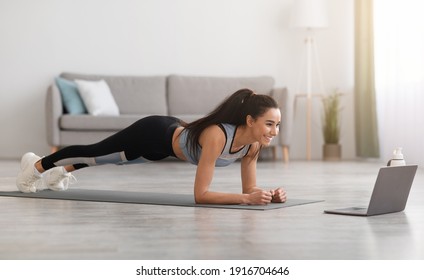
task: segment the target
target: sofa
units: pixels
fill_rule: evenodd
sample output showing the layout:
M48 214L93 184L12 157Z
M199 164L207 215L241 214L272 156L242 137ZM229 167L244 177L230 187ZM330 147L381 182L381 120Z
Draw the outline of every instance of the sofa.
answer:
M177 75L159 76L128 76L94 75L63 72L58 77L64 81L97 81L104 80L109 88L117 107L120 113L108 114L93 114L89 112L69 113L64 105L65 98L58 86L57 81L52 83L48 88L46 98L46 124L47 142L52 147L52 152L64 146L79 144L90 144L101 140L128 126L137 120L149 115L171 115L179 118L186 122L190 122L203 116L209 112L225 98L240 88L252 88L256 93L268 94L274 97L281 108L282 118L282 124L279 136L275 137L271 145L273 158L277 159L277 149L281 148L284 162L289 160L289 140L288 125L284 125L288 110L288 92L286 88L274 88L274 78L268 76L250 77L210 77Z

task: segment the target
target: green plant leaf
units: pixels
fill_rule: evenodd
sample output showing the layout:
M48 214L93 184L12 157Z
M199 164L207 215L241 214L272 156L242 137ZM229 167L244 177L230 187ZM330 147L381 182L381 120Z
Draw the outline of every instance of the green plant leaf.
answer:
M340 94L335 93L322 97L323 109L323 128L322 126L324 141L327 144L338 144L340 140L340 114L341 110L340 105Z

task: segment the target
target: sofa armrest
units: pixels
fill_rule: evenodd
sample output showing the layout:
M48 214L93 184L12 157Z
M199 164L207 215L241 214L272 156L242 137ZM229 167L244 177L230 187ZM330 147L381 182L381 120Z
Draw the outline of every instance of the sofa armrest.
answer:
M61 96L58 87L54 83L48 87L45 103L46 130L47 135L47 143L53 147L57 147L61 145L60 138L60 133L59 122L60 118L63 113L63 108Z
M285 87L283 88L274 88L271 93L271 95L277 102L281 111L281 121L279 137L279 144L283 146L290 146L291 122L290 114L289 97L288 91Z

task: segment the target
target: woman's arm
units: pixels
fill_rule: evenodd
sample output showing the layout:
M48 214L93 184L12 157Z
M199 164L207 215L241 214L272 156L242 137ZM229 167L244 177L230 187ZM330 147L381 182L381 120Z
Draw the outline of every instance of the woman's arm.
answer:
M194 194L196 203L205 204L265 204L270 202L272 197L270 192L261 192L236 194L208 191L213 178L215 167L215 163L224 148L226 139L222 130L217 126L212 126L204 130L199 140L199 143L202 147L202 152L199 161L196 174L194 186Z
M252 193L256 191L263 191L257 186L256 175L256 168L257 160L259 149L259 143L255 143L251 145L251 146L247 155L242 158L241 165L241 169L242 189L243 193L248 194Z
M202 147L202 152L198 163L194 185L194 194L196 203L207 204L240 204L247 203L246 197L244 195L236 194L231 194L215 192L210 192L209 188L213 178L215 167L215 163L224 148L226 140L224 133L218 126L212 126L204 130L199 140L199 143Z
M270 200L265 203L274 202L286 202L286 192L281 188L273 189L275 190L266 191L257 186L256 181L256 168L257 160L259 153L259 143L254 143L251 147L248 154L242 159L241 169L243 193L252 194L259 193L263 192L270 193L271 197Z

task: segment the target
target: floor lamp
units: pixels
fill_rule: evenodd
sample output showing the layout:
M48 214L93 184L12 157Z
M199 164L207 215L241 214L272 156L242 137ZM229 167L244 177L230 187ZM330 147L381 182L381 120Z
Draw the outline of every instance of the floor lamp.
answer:
M306 156L307 160L311 160L311 138L312 101L312 97L317 95L312 93L312 71L313 65L315 65L321 92L324 93L324 90L321 73L316 45L313 34L315 30L327 27L328 23L325 0L294 0L291 15L290 26L294 28L298 28L305 32L305 42L306 70L306 94L296 94L295 103L295 107L297 97L306 97L307 108L306 109ZM301 81L301 77L299 77L299 81Z

